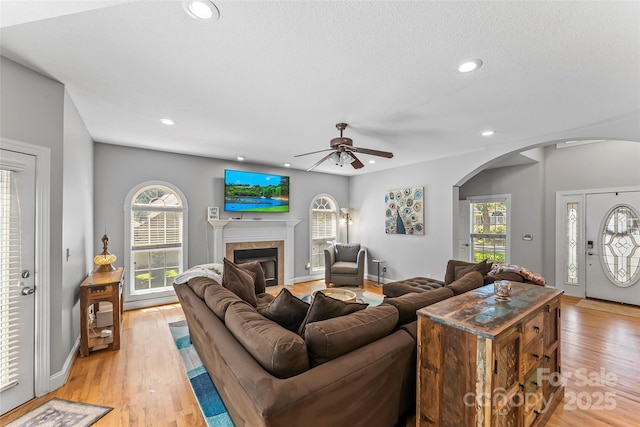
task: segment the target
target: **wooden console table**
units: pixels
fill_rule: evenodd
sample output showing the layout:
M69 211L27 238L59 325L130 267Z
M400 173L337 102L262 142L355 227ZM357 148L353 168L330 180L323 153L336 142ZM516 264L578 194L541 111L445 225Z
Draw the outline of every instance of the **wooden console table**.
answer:
M103 349L116 350L120 348L120 338L122 326L123 303L122 298L124 267L120 267L116 270L111 272L93 272L80 284L80 316L81 320L80 355L85 358L93 350ZM98 320L100 302L111 302L111 311L108 315L108 320L106 326L101 326ZM110 336L102 336L105 330L111 330ZM90 320L90 310L93 306L93 316Z
M418 366L416 418L418 426L484 426L543 426L565 394L560 380L560 295L564 292L553 288L512 282L511 301L497 301L491 284L426 307L418 311Z

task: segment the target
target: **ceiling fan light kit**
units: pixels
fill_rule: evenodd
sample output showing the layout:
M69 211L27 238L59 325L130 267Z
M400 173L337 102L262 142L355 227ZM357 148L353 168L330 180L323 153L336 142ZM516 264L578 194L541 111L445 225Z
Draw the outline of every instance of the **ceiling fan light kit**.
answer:
M355 170L364 167L364 163L362 163L354 153L371 155L388 158L393 158L393 153L389 152L358 147L353 146L353 139L343 136L343 131L347 128L348 124L344 123L339 123L335 126L340 132L340 137L334 138L330 140L330 147L332 148L297 155L293 157L299 157L328 151L332 151L306 170L310 171L314 169L323 162L329 159L338 166L342 167L346 164L350 164Z

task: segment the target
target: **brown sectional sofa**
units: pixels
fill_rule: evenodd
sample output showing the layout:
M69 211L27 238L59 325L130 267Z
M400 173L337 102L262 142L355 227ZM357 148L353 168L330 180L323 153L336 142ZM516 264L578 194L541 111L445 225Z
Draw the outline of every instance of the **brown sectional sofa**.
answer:
M288 330L258 313L260 306L272 300L273 296L257 295L257 309L209 278L199 277L174 286L185 314L192 342L215 385L236 426L270 426L341 427L372 426L389 427L395 425L415 403L417 322L416 310L455 295L456 286L471 289L483 285L482 276L477 274L452 283L449 287L441 286L420 293L412 292L393 298L386 298L380 306L367 308L347 315L307 324L302 335Z
M517 273L509 272L502 272L490 275L486 274L491 270L491 264L485 261L478 263L474 263L456 260L449 260L447 266L444 281L423 277L415 277L394 282L386 283L383 286L383 293L388 297L395 297L409 293L419 293L426 292L444 287L450 288L456 295L463 293L475 288L475 281L477 277L472 279L468 277L470 273L476 272L481 275L483 285L494 283L495 281L506 280L513 282L518 282L533 283Z

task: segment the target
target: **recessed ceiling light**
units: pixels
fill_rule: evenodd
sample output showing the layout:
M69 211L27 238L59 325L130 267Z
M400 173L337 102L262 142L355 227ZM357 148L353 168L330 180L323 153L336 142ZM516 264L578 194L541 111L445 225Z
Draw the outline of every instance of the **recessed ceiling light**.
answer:
M481 135L486 137L494 135L497 132L494 130L486 130L482 132Z
M237 156L237 160L239 161L243 161L247 158L244 156Z
M289 163L284 163L283 166L285 167L289 167L292 165Z
M164 119L160 119L160 122L165 125L170 126L174 125L176 123L172 120L167 118L162 118Z
M481 59L476 59L474 60L468 61L461 64L458 69L459 72L464 73L470 72L475 70L481 67L483 63Z
M371 159L373 160L369 160L368 163L370 164L374 164L375 162L375 160Z
M219 11L215 4L209 0L184 0L183 3L183 7L186 13L190 16L195 19L201 19L206 20L213 19L214 21L218 19L220 15Z

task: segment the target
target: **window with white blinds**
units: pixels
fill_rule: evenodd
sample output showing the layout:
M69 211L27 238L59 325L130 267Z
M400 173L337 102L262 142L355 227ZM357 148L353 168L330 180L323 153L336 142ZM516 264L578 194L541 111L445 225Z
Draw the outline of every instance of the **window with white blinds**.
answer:
M143 188L134 195L131 205L131 250L132 270L134 274L134 285L131 294L136 294L163 291L168 287L172 286L173 280L182 270L183 232L184 212L183 203L179 195L169 187L155 185Z
M18 328L20 323L18 301L20 294L21 250L21 242L20 211L16 186L12 184L12 172L0 169L0 392L17 384L18 376L18 361L19 337Z
M322 196L315 199L312 203L310 223L311 223L311 270L324 270L324 249L328 248L336 241L337 231L337 210L335 204L329 197Z

